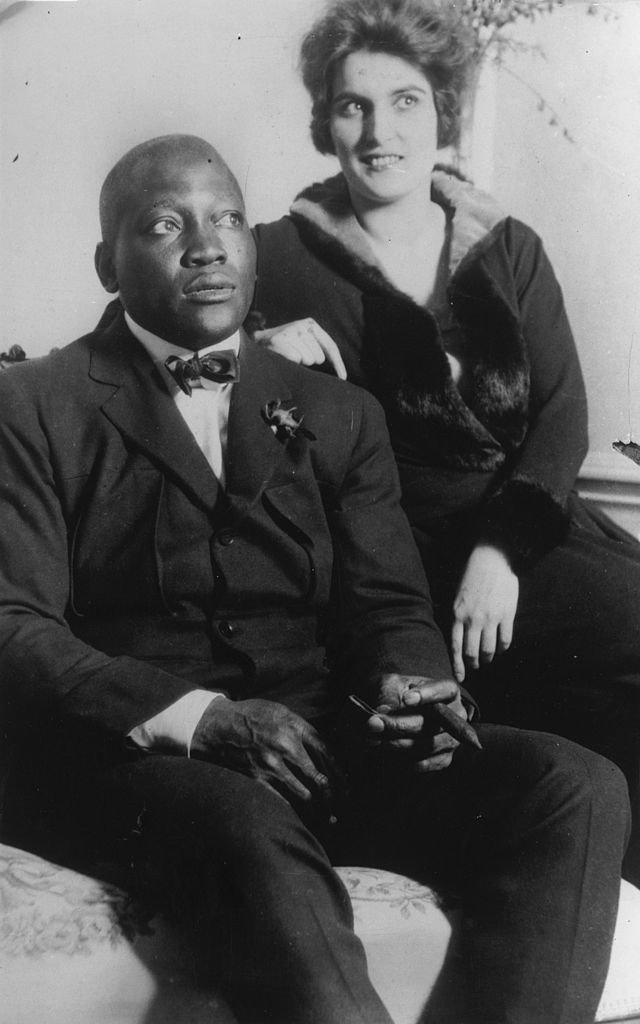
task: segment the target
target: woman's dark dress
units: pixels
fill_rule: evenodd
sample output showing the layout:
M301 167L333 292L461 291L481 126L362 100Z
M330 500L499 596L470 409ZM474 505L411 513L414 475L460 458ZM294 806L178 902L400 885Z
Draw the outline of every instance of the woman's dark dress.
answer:
M268 327L312 316L339 345L350 380L372 391L384 406L400 472L404 503L428 575L438 621L449 636L453 598L471 548L484 539L505 551L521 582L512 649L467 679L465 685L479 698L485 719L563 733L607 755L622 767L629 781L636 824L626 875L640 883L640 545L572 491L587 448L587 414L584 384L560 289L538 236L524 224L502 214L490 197L442 170L433 175L432 196L446 210L449 228L449 281L446 298L437 309L422 308L387 281L353 215L342 175L310 188L296 200L287 218L255 228L259 254L255 307ZM455 383L448 354L457 358L463 372Z

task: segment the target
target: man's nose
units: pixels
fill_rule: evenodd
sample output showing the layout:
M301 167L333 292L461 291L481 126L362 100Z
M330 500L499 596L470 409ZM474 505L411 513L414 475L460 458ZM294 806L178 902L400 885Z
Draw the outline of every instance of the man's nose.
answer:
M190 266L207 265L213 263L225 263L227 259L227 252L216 229L208 224L208 226L194 227L190 233L182 260L183 264Z

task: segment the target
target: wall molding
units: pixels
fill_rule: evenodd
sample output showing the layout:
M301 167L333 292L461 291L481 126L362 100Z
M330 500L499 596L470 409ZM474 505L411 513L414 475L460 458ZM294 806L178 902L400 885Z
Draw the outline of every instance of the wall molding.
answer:
M612 448L610 452L593 451L588 454L579 473L579 480L598 480L611 483L628 483L632 486L636 483L640 489L640 468L625 456Z
M593 501L617 522L640 539L640 466L636 465L620 453L612 449L610 453L606 452L590 452L578 476L577 489L582 497Z

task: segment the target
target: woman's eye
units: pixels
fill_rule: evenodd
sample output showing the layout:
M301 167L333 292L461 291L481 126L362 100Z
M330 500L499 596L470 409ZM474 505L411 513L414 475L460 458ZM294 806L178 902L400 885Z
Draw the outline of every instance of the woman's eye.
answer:
M245 220L243 214L238 211L228 211L216 220L217 225L236 228L244 226Z
M356 100L350 100L339 106L337 112L341 117L352 117L356 116L362 112L362 104Z
M171 218L163 218L150 225L149 232L156 235L163 235L177 232L180 228L178 223Z
M401 109L407 109L415 106L419 102L418 97L408 94L402 96L398 99L397 104Z

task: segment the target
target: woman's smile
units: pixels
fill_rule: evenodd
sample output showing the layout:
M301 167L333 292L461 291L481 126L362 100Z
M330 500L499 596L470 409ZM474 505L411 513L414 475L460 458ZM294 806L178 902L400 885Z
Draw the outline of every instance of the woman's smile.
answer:
M400 169L403 158L397 154L373 154L361 157L361 161L371 170L375 172L387 170L391 168Z

